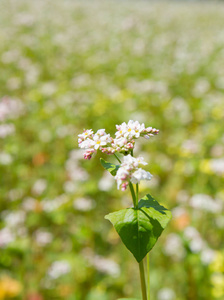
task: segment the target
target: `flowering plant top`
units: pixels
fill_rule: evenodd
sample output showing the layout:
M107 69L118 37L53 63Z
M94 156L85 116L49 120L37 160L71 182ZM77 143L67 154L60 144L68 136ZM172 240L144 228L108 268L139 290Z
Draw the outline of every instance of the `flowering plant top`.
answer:
M135 140L141 136L147 139L159 133L157 129L150 127L145 128L144 122L141 124L137 121L130 120L127 125L124 121L121 125L116 125L117 130L115 133L115 139L105 132L105 129L100 129L94 134L92 129L88 130L84 130L83 133L78 135L79 139L78 138L79 147L86 150L84 154L84 159L91 159L93 153L99 150L105 153L110 154L114 154L115 152L119 152L125 154L130 153L133 148L135 144Z
M133 151L135 144L135 140L139 138L139 137L143 137L147 139L159 133L159 130L151 127L145 127L144 123L141 124L137 121L130 120L127 124L124 122L120 125L116 125L115 139L105 132L105 129L100 129L94 134L93 129L84 130L83 133L78 135L78 139L79 147L86 150L84 154L84 159L91 159L93 154L99 150L100 151L107 154L112 154L121 153L125 155L121 164L116 174L115 179L117 182L117 186L119 190L120 187L124 191L127 187L130 181L135 184L140 183L141 180L150 180L153 176L148 172L139 167L139 165L145 165L147 164L142 157L134 158L133 155Z
M114 226L124 244L134 256L140 264L147 253L152 249L171 217L171 213L157 202L149 193L139 200L139 184L141 180L149 180L153 177L149 172L144 170L142 166L147 165L143 157L134 157L134 148L136 140L141 137L149 138L158 134L160 130L150 127L145 127L144 122L142 125L137 121L130 120L128 123L123 122L121 125L116 125L116 130L114 138L105 132L105 129L99 129L95 134L91 128L78 135L78 143L80 148L85 150L84 155L84 159L91 159L93 154L98 151L115 156L119 163L119 165L104 161L101 157L101 163L103 167L113 175L117 183L117 188L123 191L129 186L133 202L133 207L108 214L104 217L109 220ZM124 158L120 159L117 154L122 154Z

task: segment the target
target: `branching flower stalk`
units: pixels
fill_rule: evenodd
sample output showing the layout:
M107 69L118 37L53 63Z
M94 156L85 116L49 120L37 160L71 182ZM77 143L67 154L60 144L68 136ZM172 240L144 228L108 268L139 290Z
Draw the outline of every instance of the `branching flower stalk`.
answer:
M145 127L144 122L142 125L137 121L130 120L127 124L124 122L120 125L116 125L115 139L105 132L105 129L99 129L95 134L92 129L85 130L82 134L78 135L78 141L80 149L85 149L84 158L90 160L95 152L100 151L109 155L114 155L119 163L118 165L107 162L101 158L101 165L113 175L117 183L117 188L125 191L129 186L133 202L133 207L111 213L105 216L114 226L122 241L129 251L133 254L139 265L142 294L142 300L147 300L147 295L145 278L143 260L146 255L153 247L159 237L171 218L171 213L157 202L150 194L145 195L142 199L139 200L139 183L143 180L151 180L152 174L141 167L147 165L143 157L134 158L134 148L136 139L143 137L147 139L158 134L160 130L150 127ZM123 155L122 159L119 158L118 153ZM150 298L148 285L148 299ZM149 273L147 281L149 282Z

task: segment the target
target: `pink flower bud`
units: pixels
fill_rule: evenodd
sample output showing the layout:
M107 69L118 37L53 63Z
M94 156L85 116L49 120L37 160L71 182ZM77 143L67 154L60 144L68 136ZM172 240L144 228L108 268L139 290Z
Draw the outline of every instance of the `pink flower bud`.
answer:
M94 152L95 152L94 149L88 149L84 154L84 159L86 159L90 160L91 159Z
M131 143L128 143L127 146L128 149L133 149L134 147L135 146Z
M128 183L129 182L126 182L121 185L121 190L124 191L127 189Z

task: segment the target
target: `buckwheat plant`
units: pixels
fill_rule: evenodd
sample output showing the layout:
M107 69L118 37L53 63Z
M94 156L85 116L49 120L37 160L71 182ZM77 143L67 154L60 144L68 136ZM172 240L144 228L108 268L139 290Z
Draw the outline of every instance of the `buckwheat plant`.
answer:
M106 161L101 158L100 160L103 167L113 175L117 184L117 188L125 191L129 186L133 202L133 207L110 213L105 216L114 226L122 241L127 248L133 255L139 264L142 295L143 300L150 300L149 265L149 254L147 257L147 283L148 287L146 291L146 285L143 260L156 243L158 238L167 225L171 218L171 212L162 206L149 194L145 195L143 198L139 199L139 183L143 180L151 180L152 174L142 168L147 164L142 157L134 157L134 148L136 140L141 137L148 139L158 134L160 130L150 127L145 127L144 122L142 125L137 121L130 120L127 124L125 122L120 125L116 125L115 139L105 132L105 129L99 129L95 134L92 129L86 130L78 136L78 141L80 149L85 149L84 158L89 160L98 151L115 156L119 164L114 164Z

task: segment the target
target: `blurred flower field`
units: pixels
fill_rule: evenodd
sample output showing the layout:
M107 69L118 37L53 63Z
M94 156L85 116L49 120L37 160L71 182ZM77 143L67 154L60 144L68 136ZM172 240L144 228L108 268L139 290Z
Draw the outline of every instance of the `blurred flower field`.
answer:
M108 133L115 132L115 125L132 119L161 130L159 135L149 140L141 139L137 150L149 163L147 168L154 176L152 180L140 186L142 197L147 191L155 196L163 205L172 210L173 218L151 253L151 282L152 300L224 300L224 61L224 3L203 3L132 1L55 1L1 0L0 5L0 242L0 300L10 299L43 300L115 300L122 297L140 297L140 285L136 266L131 255L121 243L117 234L108 221L103 218L106 213L133 205L129 193L118 191L113 177L105 173L99 162L100 155L96 155L89 161L84 160L82 150L78 149L77 136L85 128L105 128Z

